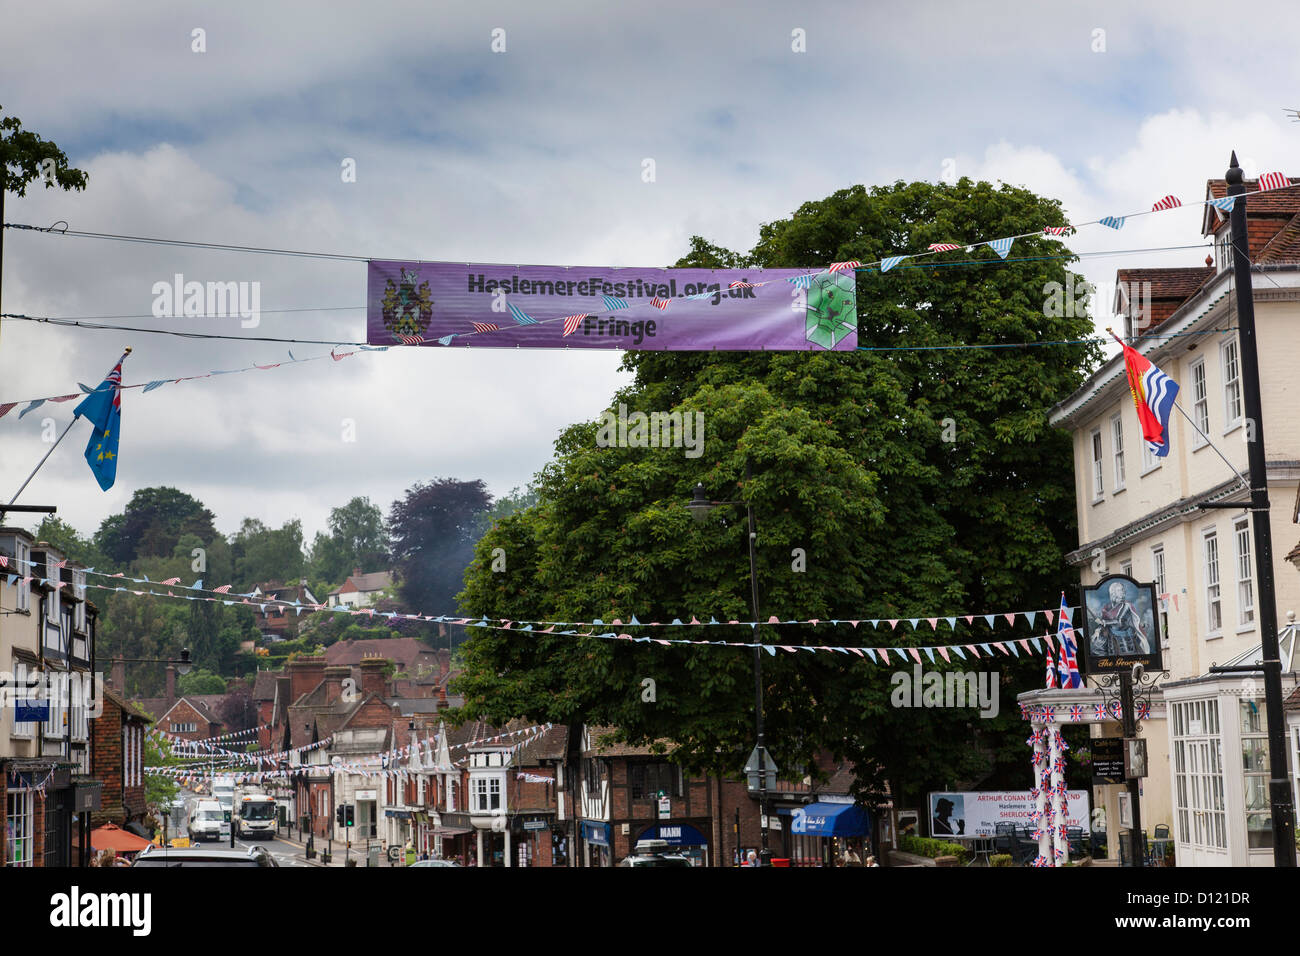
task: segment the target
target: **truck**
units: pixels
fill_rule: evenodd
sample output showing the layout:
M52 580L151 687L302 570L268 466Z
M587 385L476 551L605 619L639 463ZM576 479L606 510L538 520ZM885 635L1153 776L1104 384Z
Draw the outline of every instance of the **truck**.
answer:
M276 834L277 810L275 799L255 787L249 787L235 790L233 802L235 832L239 838L258 837L272 837Z

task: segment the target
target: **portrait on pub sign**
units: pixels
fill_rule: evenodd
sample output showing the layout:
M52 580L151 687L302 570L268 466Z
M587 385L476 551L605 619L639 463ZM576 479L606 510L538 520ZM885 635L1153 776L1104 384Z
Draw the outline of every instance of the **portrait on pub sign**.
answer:
M1160 623L1154 583L1143 584L1126 575L1108 575L1095 584L1082 587L1084 633L1079 641L1080 667L1084 674L1127 670L1137 663L1141 663L1147 671L1162 671Z

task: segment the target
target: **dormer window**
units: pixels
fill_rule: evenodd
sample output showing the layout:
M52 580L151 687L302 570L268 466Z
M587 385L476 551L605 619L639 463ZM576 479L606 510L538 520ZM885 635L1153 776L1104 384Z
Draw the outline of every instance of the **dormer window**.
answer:
M1215 251L1217 272L1221 273L1231 266L1231 227L1225 224L1215 235Z

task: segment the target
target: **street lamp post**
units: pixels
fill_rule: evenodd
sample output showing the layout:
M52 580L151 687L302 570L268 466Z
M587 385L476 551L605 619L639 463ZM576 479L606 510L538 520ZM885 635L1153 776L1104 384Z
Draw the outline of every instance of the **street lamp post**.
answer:
M768 814L767 765L764 723L761 642L757 640L757 628L760 624L756 558L756 520L751 502L725 501L715 502L708 500L703 484L697 482L691 502L687 506L697 521L702 522L710 510L719 505L744 505L747 515L752 614L756 623L753 653L754 687L754 705L757 742L756 748L759 783L760 835L761 842L760 866L770 866L772 855L769 847L766 820ZM747 484L752 478L751 462L746 458L745 477Z

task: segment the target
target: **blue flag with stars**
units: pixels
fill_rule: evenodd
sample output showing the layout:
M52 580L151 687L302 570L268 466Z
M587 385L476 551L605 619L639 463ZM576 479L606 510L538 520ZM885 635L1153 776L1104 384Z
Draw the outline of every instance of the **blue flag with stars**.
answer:
M120 433L122 363L125 358L125 353L98 388L85 398L74 410L74 417L84 416L91 422L93 430L85 451L85 458L102 490L110 489L115 481Z

